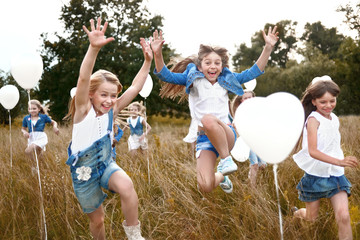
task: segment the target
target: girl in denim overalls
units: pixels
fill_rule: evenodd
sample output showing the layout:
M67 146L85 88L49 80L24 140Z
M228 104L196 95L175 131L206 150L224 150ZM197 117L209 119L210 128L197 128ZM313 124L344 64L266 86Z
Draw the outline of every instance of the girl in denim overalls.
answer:
M38 100L29 100L28 106L28 110L29 114L23 118L22 126L21 130L24 136L24 137L28 139L28 144L24 152L32 159L34 159L34 151L36 150L38 156L40 156L42 152L46 150L46 146L48 142L47 134L44 132L45 124L51 124L55 133L59 135L59 130L57 126L57 122L53 120L48 116L47 111L41 104Z
M165 66L162 54L162 46L164 42L162 36L162 32L154 31L151 47L154 52L155 64L156 68L154 72L164 82L178 85L182 87L174 86L174 88L164 88L167 92L161 95L168 97L177 97L185 86L186 93L194 97L193 110L198 128L198 135L196 147L197 167L197 180L200 191L210 192L219 185L227 193L231 193L233 189L232 183L227 175L236 171L237 166L232 159L230 152L234 145L236 134L234 129L231 125L228 117L229 113L229 104L228 90L238 95L243 95L243 90L241 84L251 80L262 74L269 57L278 39L278 34L275 27L272 31L270 27L267 36L263 31L263 35L265 42L265 46L263 51L256 63L253 67L241 73L233 73L228 68L228 58L227 50L223 48L201 45L197 56L187 58L175 65L176 71L171 71ZM213 173L218 155L221 159L217 167L217 172Z
M105 239L104 214L102 203L106 197L101 187L120 194L122 211L125 218L123 226L129 240L142 239L138 217L138 198L131 180L127 175L116 163L112 157L113 118L136 97L142 88L150 69L152 58L152 51L143 38L140 42L145 58L144 64L134 79L131 86L117 99L118 93L122 90L122 86L115 75L105 70L99 70L92 74L96 58L101 48L115 38L105 38L107 21L101 29L101 18L97 19L97 26L91 19L91 32L84 25L83 28L89 37L90 45L81 66L77 86L76 94L71 103L67 117L71 117L73 121L72 141L68 149L69 157L66 163L70 166L74 189L75 193L84 212L90 217L90 230L94 239Z
M348 200L350 193L351 184L344 174L344 167L358 167L358 160L353 156L349 156L345 157L341 148L341 138L339 130L339 118L332 112L336 105L336 99L340 91L338 85L334 82L330 80L320 80L315 83L311 83L305 91L301 101L304 107L306 119L303 134L302 149L297 153L293 157L297 164L305 173L297 186L300 200L304 202L306 207L301 209L293 208L294 214L297 217L312 221L318 217L321 198L329 198L334 209L335 216L338 227L338 235L339 239L353 239L349 213Z
M139 148L142 152L146 150L148 147L146 137L149 132L150 132L151 128L151 126L149 125L144 117L140 116L140 114L146 111L145 107L140 103L138 102L134 102L130 104L128 108L131 114L131 115L127 120L127 127L129 127L130 131L130 135L128 139L128 147L131 154L133 156L134 156Z

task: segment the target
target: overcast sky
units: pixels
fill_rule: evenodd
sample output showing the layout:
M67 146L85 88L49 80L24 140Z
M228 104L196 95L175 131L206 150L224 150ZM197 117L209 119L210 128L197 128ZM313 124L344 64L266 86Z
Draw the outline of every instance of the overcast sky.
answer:
M185 57L197 53L200 43L218 45L227 48L230 54L235 54L236 46L245 43L249 46L251 37L255 32L263 28L266 23L275 23L282 20L298 21L298 30L301 31L307 22L311 23L319 21L328 28L337 26L338 32L355 37L355 32L350 32L343 22L345 18L344 13L335 12L340 4L344 5L350 3L354 6L360 0L301 0L297 1L287 0L252 0L248 1L236 0L144 0L152 13L163 15L165 42ZM52 33L56 31L61 32L63 27L59 21L61 6L69 0L2 0L0 11L0 19L3 25L0 35L0 69L6 72L10 71L10 62L13 55L24 51L40 49L40 34L44 32Z

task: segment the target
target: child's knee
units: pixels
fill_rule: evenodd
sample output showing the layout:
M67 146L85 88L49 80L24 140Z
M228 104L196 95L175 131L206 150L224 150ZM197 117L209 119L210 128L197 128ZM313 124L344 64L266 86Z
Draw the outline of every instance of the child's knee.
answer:
M203 123L204 128L208 128L212 126L215 122L216 124L216 119L213 115L209 114L205 114L201 120L202 125Z
M350 223L350 215L348 210L346 209L340 209L335 212L335 217L337 221L340 225L340 223L342 224L346 224Z
M200 191L207 193L211 192L214 188L214 180L210 179L198 178L198 186Z

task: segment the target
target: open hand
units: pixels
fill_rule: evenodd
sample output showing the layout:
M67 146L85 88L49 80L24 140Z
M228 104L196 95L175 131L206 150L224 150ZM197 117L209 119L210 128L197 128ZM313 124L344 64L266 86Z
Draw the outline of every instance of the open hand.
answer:
M144 38L140 38L140 42L144 56L145 60L148 61L152 61L153 57L153 53L149 44ZM151 42L151 39L150 40Z
M163 44L164 44L165 40L164 40L162 35L162 31L158 32L158 30L155 30L153 34L153 38L151 40L151 47L155 54L161 53Z
M264 30L262 30L263 37L265 42L265 45L271 45L269 46L274 47L279 38L278 36L279 32L276 32L277 26L275 26L273 30L272 27L269 27L268 32L268 34L266 35Z
M108 25L108 22L105 22L103 27L104 28L100 29L101 25L101 19L100 16L97 20L97 24L95 29L94 21L92 18L90 21L91 33L84 25L83 28L84 30L88 36L90 43L91 46L99 49L108 43L114 40L114 37L106 38L105 33L106 30Z
M352 156L348 156L346 157L341 161L340 162L341 166L346 167L353 167L353 168L358 166L358 161L356 157Z

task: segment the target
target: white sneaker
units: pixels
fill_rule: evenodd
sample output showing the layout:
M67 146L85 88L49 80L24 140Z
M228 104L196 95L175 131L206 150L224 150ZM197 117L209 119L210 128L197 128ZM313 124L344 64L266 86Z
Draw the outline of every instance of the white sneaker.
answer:
M221 173L225 176L230 174L236 171L237 171L238 168L235 162L233 161L231 156L229 156L224 159L221 159L217 167L217 171Z
M225 193L231 193L233 190L233 185L228 176L225 176L223 181L219 184L222 189Z

